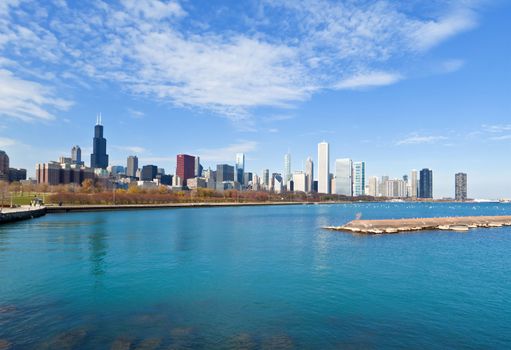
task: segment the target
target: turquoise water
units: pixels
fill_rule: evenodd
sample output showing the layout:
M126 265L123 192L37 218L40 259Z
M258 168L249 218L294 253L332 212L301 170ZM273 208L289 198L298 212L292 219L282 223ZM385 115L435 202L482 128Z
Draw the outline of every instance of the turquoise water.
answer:
M466 233L437 231L391 235L361 236L321 230L320 226L341 224L361 213L363 218L386 218L470 215L511 215L511 204L439 204L377 203L373 204L216 208L54 214L38 219L0 227L0 337L17 349L110 349L267 349L308 348L312 349L469 348L502 349L511 347L511 228L476 229Z

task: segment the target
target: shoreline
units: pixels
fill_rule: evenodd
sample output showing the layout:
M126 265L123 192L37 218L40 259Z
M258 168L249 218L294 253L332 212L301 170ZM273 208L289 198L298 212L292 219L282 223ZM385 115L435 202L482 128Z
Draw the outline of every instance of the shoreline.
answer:
M474 202L440 201L430 201L426 202L420 201L404 201L400 202L386 201L343 201L299 202L300 201L292 202L287 201L285 202L202 202L180 203L145 204L90 204L64 205L60 206L52 204L45 206L48 214L54 213L77 212L106 211L131 210L147 210L154 209L177 208L202 208L225 207L260 206L300 205L316 205L339 204L351 204L392 203L442 203L469 204L474 204Z
M113 205L109 204L101 205L73 205L51 206L46 206L46 210L48 214L55 213L80 212L105 211L136 210L144 209L145 210L155 209L188 208L202 208L225 207L265 206L304 205L342 204L351 203L342 201L343 202L256 202L224 203L207 202L181 203L149 204L129 204Z
M47 213L46 207L43 206L39 207L26 207L3 209L0 215L0 224L6 224L19 221L26 220L43 216Z

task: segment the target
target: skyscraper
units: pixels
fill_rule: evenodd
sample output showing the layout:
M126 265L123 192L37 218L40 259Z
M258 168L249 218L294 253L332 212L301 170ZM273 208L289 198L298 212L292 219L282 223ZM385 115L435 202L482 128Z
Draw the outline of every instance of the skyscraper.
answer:
M291 155L290 153L286 153L284 157L284 183L287 187L287 183L292 180L291 165Z
M265 169L263 172L263 176L262 180L263 186L265 190L269 190L270 184L270 180L269 169Z
M318 193L329 194L330 192L330 181L329 176L330 172L329 165L329 144L326 142L322 142L318 144Z
M221 183L225 181L233 181L235 180L234 171L234 167L226 164L221 164L217 165L216 175L216 179L217 183Z
M138 167L138 157L136 156L129 156L127 159L127 167L126 174L128 177L135 178Z
M409 184L409 196L413 198L417 198L418 194L418 173L415 169L411 171L411 174Z
M455 199L458 201L465 201L467 198L467 174L465 173L459 173L455 174Z
M368 192L365 194L367 195L375 197L378 196L379 192L378 187L378 177L374 176L373 176L369 178L368 185Z
M429 168L425 168L420 171L419 192L419 197L422 198L433 198L433 175L432 170L428 169Z
M158 171L158 170L157 166L153 165L144 165L142 168L141 172L141 176L140 180L143 181L151 181L156 178Z
M195 169L194 167L195 173L195 177L201 177L203 172L203 167L200 163L200 158L201 157L197 156L195 158Z
M343 159L336 159L335 166L335 194L349 196L353 195L352 191L353 187L353 176L352 178L353 171L353 167L352 160L348 158Z
M71 154L72 163L75 164L80 164L82 163L81 156L81 148L77 145L76 145L72 147Z
M9 158L5 151L0 151L0 180L8 181L9 179Z
M177 164L176 169L176 174L178 178L182 181L182 185L186 187L186 180L195 176L195 157L190 155L182 154L178 154L176 164Z
M236 156L235 171L236 169L236 181L240 183L240 184L244 184L244 179L245 159L245 154L243 153L237 153Z
M296 192L306 192L306 174L302 171L297 171L293 174L292 178L293 182L293 190Z
M365 171L365 162L361 161L357 162L353 162L353 195L356 196L363 196L365 193L365 186L366 182Z
M308 157L305 164L306 184L306 192L313 192L314 172L314 165L313 161L311 157Z
M93 141L93 152L91 155L91 168L99 168L106 169L108 166L108 162L109 160L108 155L106 152L107 140L103 136L103 126L101 123L101 115L97 120L97 124L95 125L95 129Z

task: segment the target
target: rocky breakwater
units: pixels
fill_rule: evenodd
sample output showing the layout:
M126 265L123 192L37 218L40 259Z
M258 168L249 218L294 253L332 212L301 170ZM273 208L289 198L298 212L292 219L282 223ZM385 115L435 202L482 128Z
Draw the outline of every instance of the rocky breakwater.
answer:
M487 228L507 226L511 226L511 216L467 216L465 217L422 218L400 219L372 220L354 220L342 226L330 226L324 227L324 229L350 232L364 234L392 234L396 233L426 230L440 230L463 231L467 231L472 228L482 227Z
M2 208L0 215L0 224L30 219L42 216L46 214L46 208L43 206L21 206L23 207L11 208Z

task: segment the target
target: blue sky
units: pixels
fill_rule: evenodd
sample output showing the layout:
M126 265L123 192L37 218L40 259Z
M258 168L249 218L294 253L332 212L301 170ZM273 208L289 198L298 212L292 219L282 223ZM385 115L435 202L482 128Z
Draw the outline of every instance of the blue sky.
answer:
M291 150L293 170L302 170L307 155L317 159L317 142L330 141L332 159L348 157L367 162L367 175L399 177L413 169L430 168L434 170L434 197L453 196L454 172L468 172L470 197L483 198L511 197L510 175L511 125L511 4L505 0L351 1L304 0L190 1L66 1L3 0L0 4L0 147L9 153L12 166L25 167L33 175L35 164L67 155L74 144L80 145L88 162L96 114L102 112L111 164L124 164L128 154L138 154L141 164L156 164L173 173L176 153L198 154L206 167L222 162L234 162L235 152L247 153L247 169L260 174L263 167L281 173L284 153Z

